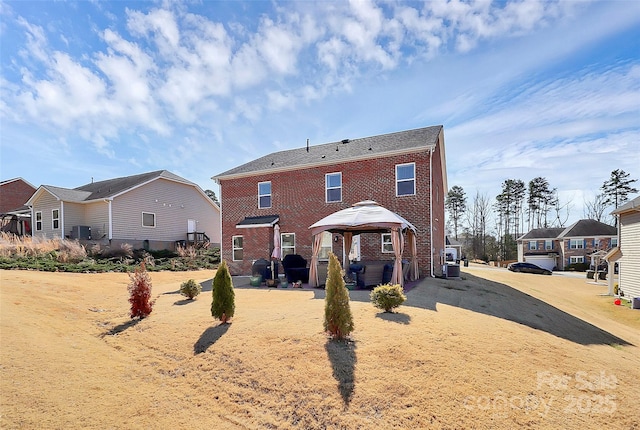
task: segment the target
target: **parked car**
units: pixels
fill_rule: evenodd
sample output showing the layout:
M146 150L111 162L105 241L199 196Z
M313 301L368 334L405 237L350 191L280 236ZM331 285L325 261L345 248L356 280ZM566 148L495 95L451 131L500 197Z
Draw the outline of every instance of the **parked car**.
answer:
M553 273L546 269L540 267L534 264L525 262L518 262L516 263L510 263L507 268L511 271L516 272L528 273L549 275Z

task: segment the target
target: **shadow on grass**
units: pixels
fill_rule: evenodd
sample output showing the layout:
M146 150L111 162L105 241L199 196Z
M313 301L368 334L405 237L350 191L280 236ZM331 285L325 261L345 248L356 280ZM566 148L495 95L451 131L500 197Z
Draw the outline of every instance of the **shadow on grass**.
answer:
M190 303L194 303L195 301L194 299L190 299L186 298L186 299L179 300L173 303L173 305L182 306Z
M204 292L211 292L212 290L212 283L213 279L212 279L201 282L200 284L202 288L201 293ZM170 295L181 294L180 290L176 290L174 291L173 291L162 293L162 295Z
M194 355L206 352L207 349L216 342L228 331L230 325L229 323L225 323L210 327L203 332L198 340L194 345Z
M101 335L100 337L111 336L116 335L138 324L141 320L142 319L133 319L118 325L109 330Z
M337 340L329 339L325 345L325 348L332 366L334 378L338 381L338 388L344 403L345 407L348 407L354 392L355 384L355 365L357 361L355 351L356 347L355 342L347 340Z
M404 305L437 311L437 304L453 306L515 322L582 345L600 344L609 345L633 345L628 342L547 303L507 285L464 273L465 280L428 279L424 281L409 294Z
M385 312L377 313L375 318L379 318L387 321L394 322L406 325L410 324L411 318L409 315L401 313Z

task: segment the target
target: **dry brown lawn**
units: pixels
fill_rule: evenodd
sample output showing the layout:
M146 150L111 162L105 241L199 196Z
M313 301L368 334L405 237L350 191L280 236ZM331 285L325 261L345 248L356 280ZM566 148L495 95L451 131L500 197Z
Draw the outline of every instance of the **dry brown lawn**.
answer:
M128 318L127 274L83 274L1 271L0 428L5 429L147 429L391 429L443 428L626 429L640 429L640 311L614 305L612 297L603 297L607 287L591 285L581 278L513 274L503 269L469 267L463 272L464 280L427 279L408 293L408 301L393 314L383 314L368 302L368 291L350 291L355 325L352 342L332 342L322 333L324 291L236 287L236 315L231 324L219 325L210 316L210 282L194 302L177 294L180 283L193 277L197 282L211 281L214 271L150 273L156 305L150 317L135 323Z

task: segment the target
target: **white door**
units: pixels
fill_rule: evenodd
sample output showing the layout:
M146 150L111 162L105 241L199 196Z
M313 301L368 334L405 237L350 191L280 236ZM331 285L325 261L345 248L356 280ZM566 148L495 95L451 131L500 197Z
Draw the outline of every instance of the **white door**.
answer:
M192 233L196 232L196 220L192 219L188 219L188 224L187 231L188 233Z

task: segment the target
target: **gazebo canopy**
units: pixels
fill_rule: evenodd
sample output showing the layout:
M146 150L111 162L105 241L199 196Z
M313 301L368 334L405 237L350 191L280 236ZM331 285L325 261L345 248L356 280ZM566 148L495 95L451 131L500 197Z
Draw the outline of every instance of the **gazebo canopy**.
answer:
M355 204L351 207L339 211L325 217L309 227L314 238L312 259L310 271L310 282L313 287L319 284L317 272L318 255L321 244L321 233L327 231L341 234L345 237L344 246L346 250L343 265L345 269L348 261L348 251L351 247L352 235L384 231L391 231L395 258L392 278L392 282L403 285L401 258L404 248L404 240L402 232L407 231L408 242L412 255L410 271L411 278L415 280L418 275L416 242L415 238L416 228L409 222L399 215L379 205L374 201L367 200Z
M327 216L310 226L312 235L316 235L324 231L329 231L335 233L343 233L348 231L354 233L358 233L375 232L389 230L393 228L400 228L404 230L408 228L415 232L416 228L409 222L399 215L379 205L374 201L367 200L355 204L351 207L339 211Z

